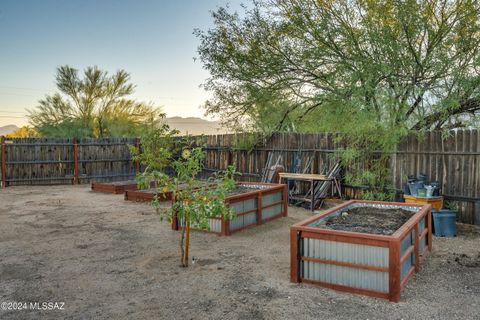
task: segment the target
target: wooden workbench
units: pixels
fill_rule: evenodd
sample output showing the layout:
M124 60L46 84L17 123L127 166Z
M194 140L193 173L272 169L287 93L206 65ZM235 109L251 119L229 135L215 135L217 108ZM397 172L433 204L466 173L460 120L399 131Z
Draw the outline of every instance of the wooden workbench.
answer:
M280 179L280 183L282 183L282 179L286 180L287 186L289 181L305 181L310 182L311 187L310 192L310 197L308 197L308 193L303 196L295 196L288 193L289 200L298 200L306 202L310 202L310 207L312 212L314 211L315 201L315 182L332 182L332 193L333 195L335 188L341 196L341 191L340 186L338 180L334 177L329 177L325 175L317 174L311 174L293 173L283 172L279 173Z
M434 209L438 209L439 210L443 208L443 204L444 200L443 196L427 197L421 197L409 195L405 195L403 196L404 198L406 203L425 204L431 204Z

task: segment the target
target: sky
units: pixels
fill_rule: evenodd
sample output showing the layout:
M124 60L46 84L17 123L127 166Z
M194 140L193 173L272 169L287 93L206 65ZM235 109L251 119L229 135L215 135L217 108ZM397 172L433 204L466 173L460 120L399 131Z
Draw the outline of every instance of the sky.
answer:
M68 0L1 0L0 5L0 126L11 124L19 126L27 124L26 111L35 107L39 99L56 92L54 81L56 68L66 64L80 70L95 65L112 73L119 69L123 69L130 73L132 83L137 86L133 98L159 105L168 116L191 116L204 118L204 110L200 107L211 94L198 87L210 75L203 69L200 61L194 61L199 41L192 33L195 27L205 30L213 26L210 10L229 4L232 11L240 8L240 0Z

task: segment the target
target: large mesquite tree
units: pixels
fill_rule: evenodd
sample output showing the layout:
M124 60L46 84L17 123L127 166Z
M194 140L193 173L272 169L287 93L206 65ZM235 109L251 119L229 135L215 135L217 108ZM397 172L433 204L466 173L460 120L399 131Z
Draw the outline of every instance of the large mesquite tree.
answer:
M380 126L403 126L408 129L459 127L468 125L480 111L479 89L480 45L480 32L479 23L480 4L472 0L443 1L343 0L272 0L254 2L253 8L242 15L230 13L222 7L213 13L214 27L207 31L195 31L201 42L198 50L201 61L211 75L204 85L206 89L213 92L213 97L206 105L208 112L218 114L230 121L243 121L245 117L260 123L267 121L277 129L285 129L290 125L317 124L321 114L334 113L335 117L356 118L373 121ZM312 116L314 121L305 121Z
M411 131L452 128L478 125L480 110L480 3L472 0L404 0L258 0L241 14L231 13L223 7L213 13L214 27L208 30L197 30L196 34L200 41L198 52L204 67L212 75L203 86L214 94L206 104L207 113L220 115L228 123L235 127L248 125L255 130L266 131L325 131L345 132L350 150L343 155L349 162L359 157L370 158L373 150L391 151L399 140ZM377 182L367 171L373 185Z

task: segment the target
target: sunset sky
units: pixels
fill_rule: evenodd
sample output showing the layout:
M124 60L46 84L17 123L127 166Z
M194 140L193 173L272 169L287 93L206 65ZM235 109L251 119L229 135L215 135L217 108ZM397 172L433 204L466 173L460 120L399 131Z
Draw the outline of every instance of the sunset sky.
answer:
M191 34L194 28L206 29L213 25L209 11L229 3L232 10L239 9L240 0L200 0L196 1L136 0L103 0L49 1L1 0L0 5L0 126L11 124L20 126L26 124L25 109L33 108L39 99L55 92L54 78L56 67L66 64L79 69L95 65L110 72L123 68L131 74L133 83L137 86L134 98L145 101L151 101L161 106L168 116L188 116L203 117L204 111L199 107L209 95L198 87L209 74L202 69L199 61L194 62L198 40Z

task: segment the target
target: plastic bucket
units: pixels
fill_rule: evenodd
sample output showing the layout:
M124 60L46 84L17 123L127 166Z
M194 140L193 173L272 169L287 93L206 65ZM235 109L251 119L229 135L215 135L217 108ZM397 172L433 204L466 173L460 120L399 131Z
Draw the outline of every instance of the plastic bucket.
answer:
M409 185L409 190L411 195L413 196L417 196L418 194L418 189L425 187L423 181L413 181L415 182L411 182L407 185Z
M416 196L417 194L417 190L416 183L414 182L409 182L408 184L409 190L409 194L413 196Z
M417 188L417 196L420 197L426 197L427 195L427 189L423 188L419 188L418 190Z
M441 185L440 182L436 181L434 181L429 184L434 187L433 196L440 196L440 189Z
M437 211L433 211L432 213L434 228L434 235L440 237L453 237L457 235L456 222L456 218L457 212L453 210L442 209Z
M425 187L426 191L426 197L431 197L433 196L434 188L434 187L430 185L426 185Z

